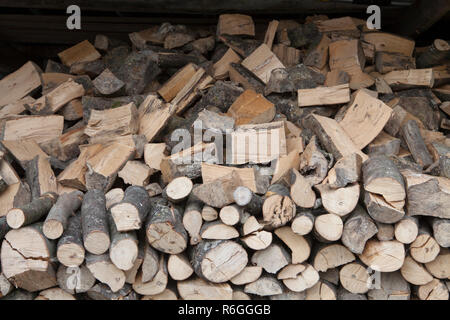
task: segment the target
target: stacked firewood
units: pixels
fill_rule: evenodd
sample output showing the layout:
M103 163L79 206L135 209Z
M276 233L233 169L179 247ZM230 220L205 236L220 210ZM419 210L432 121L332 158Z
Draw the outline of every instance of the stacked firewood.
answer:
M448 299L450 283L450 143L450 69L448 41L437 39L428 47L416 47L413 40L367 28L364 20L347 17L329 19L325 16L310 16L303 24L290 20L271 21L259 35L251 16L236 14L221 14L216 28L197 28L167 23L130 34L130 44L98 34L94 42L84 41L58 54L60 62L48 61L44 72L32 61L0 81L0 210L1 268L0 295L7 299L109 299L113 300L200 299L258 299L319 300Z

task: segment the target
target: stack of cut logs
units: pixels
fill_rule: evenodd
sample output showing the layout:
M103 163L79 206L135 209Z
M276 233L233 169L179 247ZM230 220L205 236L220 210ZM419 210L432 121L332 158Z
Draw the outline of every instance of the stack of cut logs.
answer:
M249 15L222 14L217 25L209 28L164 24L130 34L129 43L99 35L92 41L82 42L58 54L60 62L49 60L44 71L32 61L0 80L0 218L1 260L0 295L6 299L104 299L111 300L204 299L371 300L394 299L448 300L450 283L450 86L449 42L437 39L427 47L415 47L415 41L400 36L367 28L365 21L349 17L329 19L325 16L311 16L301 23L291 20L271 21L260 33Z

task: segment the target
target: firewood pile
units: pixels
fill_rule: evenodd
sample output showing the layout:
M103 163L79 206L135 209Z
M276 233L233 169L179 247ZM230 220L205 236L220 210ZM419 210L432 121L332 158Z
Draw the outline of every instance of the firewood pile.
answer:
M1 270L0 295L6 299L70 299L118 300L199 299L375 300L394 299L448 300L450 283L450 83L449 42L437 38L429 47L416 47L414 41L394 34L368 29L365 21L349 17L329 19L325 16L310 16L301 24L292 20L273 20L260 35L250 15L222 14L216 27L192 27L167 23L130 34L128 43L98 34L94 42L84 41L58 54L60 61L49 60L44 71L32 61L0 80L0 206Z

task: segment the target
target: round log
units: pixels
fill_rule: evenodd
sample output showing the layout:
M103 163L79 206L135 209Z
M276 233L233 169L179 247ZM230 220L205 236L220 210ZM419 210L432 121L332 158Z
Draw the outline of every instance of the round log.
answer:
M380 241L372 239L367 242L365 248L363 252L359 257L363 263L369 267L373 270L381 272L391 272L399 270L402 266L405 258L405 249L403 244L395 240L389 241Z
M69 219L68 224L63 234L60 238L57 245L57 257L59 262L63 265L67 267L76 267L82 264L84 260L85 256L85 249L83 245L82 236L82 228L81 215L79 214L70 218Z

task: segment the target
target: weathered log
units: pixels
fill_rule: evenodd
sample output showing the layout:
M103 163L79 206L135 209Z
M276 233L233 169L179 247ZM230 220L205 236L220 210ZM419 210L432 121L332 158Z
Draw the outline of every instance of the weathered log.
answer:
M82 264L84 260L85 256L85 249L83 245L82 218L80 213L76 215L71 217L68 220L67 226L58 241L56 254L59 262L63 265L67 267L76 267Z
M366 242L376 234L378 233L378 229L376 225L367 213L364 208L358 205L348 218L345 221L341 240L344 245L351 251L356 254L361 254L364 250Z

